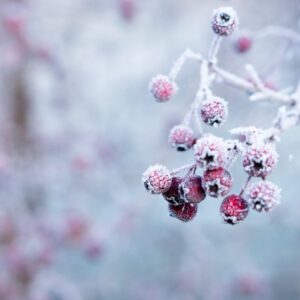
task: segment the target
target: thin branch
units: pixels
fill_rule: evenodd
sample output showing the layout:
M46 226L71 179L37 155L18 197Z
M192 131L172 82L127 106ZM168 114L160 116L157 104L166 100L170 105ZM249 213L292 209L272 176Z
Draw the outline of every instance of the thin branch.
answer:
M282 27L278 26L269 26L257 32L253 35L254 40L255 39L262 39L269 36L272 36L284 38L290 40L291 42L299 44L300 42L300 35L296 32L289 28Z
M224 70L214 65L213 70L225 83L245 91L251 94L259 93L264 95L259 99L264 100L268 100L287 105L294 105L298 98L295 99L295 95L289 95L281 92L277 92L266 87L261 88L261 86L257 86L257 84L246 80L234 74Z
M199 61L202 61L202 59L201 55L194 52L189 49L187 49L176 61L173 66L169 74L169 78L174 81L177 77L180 71L185 63L187 59L191 59Z

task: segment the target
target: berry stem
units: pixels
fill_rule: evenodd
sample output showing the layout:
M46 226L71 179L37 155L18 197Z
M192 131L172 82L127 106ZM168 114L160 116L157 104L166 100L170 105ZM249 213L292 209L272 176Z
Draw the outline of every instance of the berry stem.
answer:
M187 59L191 59L202 62L202 58L201 55L194 52L189 49L187 49L175 62L169 74L169 76L170 80L175 81L178 75L185 63Z
M249 184L252 177L250 174L247 178L245 183L239 195L240 196L242 196Z
M217 55L219 51L221 43L223 38L221 36L217 35L216 35L213 40L211 46L209 53L208 58L210 64L213 65L217 63Z
M176 174L187 170L190 171L196 168L196 164L194 162L193 164L189 164L178 168L171 171L170 173L172 176L176 175Z
M217 66L213 66L212 68L216 75L217 75L226 83L240 89L252 94L260 93L264 96L258 100L267 100L279 103L286 105L292 105L297 100L298 102L299 96L296 100L294 94L290 95L282 92L277 92L265 87L264 87L262 91L258 85L252 82L246 80L234 74L229 72L222 69Z

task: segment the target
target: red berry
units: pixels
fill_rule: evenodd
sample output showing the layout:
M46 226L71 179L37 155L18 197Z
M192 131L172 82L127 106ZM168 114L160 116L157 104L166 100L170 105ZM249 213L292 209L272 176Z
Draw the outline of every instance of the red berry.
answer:
M152 95L153 95L157 102L165 102L170 100L173 95L177 92L177 86L175 82L171 81L169 77L164 75L156 75L151 81L149 85L149 90Z
M123 18L128 21L132 20L136 13L136 4L134 0L120 0L120 10Z
M227 152L226 145L222 139L217 137L212 136L209 136L198 139L195 145L194 144L194 149L195 159L199 167L208 169L212 169L224 166L227 160Z
M200 111L201 117L204 123L211 126L218 126L222 124L226 120L228 113L227 102L223 99L218 97L214 97L206 100L202 103Z
M181 205L175 205L169 204L169 206L170 216L174 217L184 222L186 222L190 221L196 216L197 212L197 204L187 203L185 203Z
M248 187L247 190L247 196L249 203L253 209L259 212L263 211L267 212L271 210L277 205L280 203L280 193L281 191L276 185L269 181L260 181L262 182L255 183Z
M145 187L150 193L154 194L158 194L166 192L170 187L171 185L172 180L171 175L168 169L164 166L157 164L153 166L150 166L144 173L142 179L142 181Z
M236 12L233 8L229 7L221 7L214 11L212 18L212 28L214 32L218 35L223 36L227 36L232 34L236 29L238 25L239 20Z
M250 175L256 177L260 177L265 178L272 171L276 164L278 159L278 155L274 148L271 145L266 144L262 145L254 145L249 148L244 154L243 163L244 170Z
M232 178L229 172L226 170L222 168L217 168L219 169L207 170L206 170L203 176L204 185L207 193L210 195L208 196L215 197L224 196L228 194L232 186L233 182Z
M202 181L201 177L196 175L194 175L187 177L180 185L180 194L182 198L183 198L185 202L194 203L198 203L204 200L206 196L205 192L202 186Z
M184 200L182 198L180 194L179 185L182 183L183 179L179 177L173 177L172 180L171 186L168 191L162 194L165 199L171 204L174 205L178 205L183 204Z
M244 220L247 216L249 211L249 207L248 203L244 199L237 195L231 195L227 197L223 200L223 201L220 208L220 212L222 216L225 223L229 224L234 225Z
M236 50L241 53L245 53L246 52L250 49L252 45L252 41L250 37L248 36L240 36L236 41L235 46Z
M171 129L169 137L169 143L175 148L179 151L185 151L191 148L194 144L195 140L194 133L192 129L184 125L176 125Z

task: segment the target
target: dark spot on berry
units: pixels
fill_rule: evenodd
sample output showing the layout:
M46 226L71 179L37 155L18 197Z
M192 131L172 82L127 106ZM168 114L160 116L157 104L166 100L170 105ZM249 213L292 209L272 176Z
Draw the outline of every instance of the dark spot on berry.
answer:
M255 162L254 160L254 168L256 171L260 171L263 167L263 165L261 161L259 162Z
M146 190L149 190L149 184L146 182L144 182L144 187L145 185Z
M209 192L212 194L217 194L219 189L218 185L216 184L209 186Z
M234 223L232 219L228 219L225 221L227 224L234 225L237 223Z
M262 202L258 202L258 201L254 203L254 209L259 212L262 212L263 206L261 203Z
M228 22L230 19L230 15L226 14L227 13L223 13L220 15L220 19L225 22Z
M219 125L221 124L221 121L219 120L214 120L211 124L212 125L216 125L214 124Z
M205 158L204 156L204 161L208 164L212 162L214 162L214 156L212 155L206 154Z
M182 152L186 151L186 148L183 146L177 146L177 151Z

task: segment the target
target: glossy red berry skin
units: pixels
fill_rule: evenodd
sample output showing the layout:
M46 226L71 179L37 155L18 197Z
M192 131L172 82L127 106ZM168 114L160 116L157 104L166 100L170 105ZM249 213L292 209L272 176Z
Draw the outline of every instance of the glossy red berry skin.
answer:
M173 177L172 180L171 186L168 191L162 194L163 196L170 204L175 205L182 205L184 202L180 194L179 185L182 183L183 179L179 177Z
M233 225L237 224L242 221L247 217L249 211L249 207L248 202L239 196L237 195L231 195L227 197L223 200L223 201L220 208L220 212L224 222L228 224Z
M185 203L181 205L175 205L169 204L169 208L170 216L174 217L180 220L180 221L187 222L191 221L196 215L197 213L197 204L187 203Z
M217 168L219 169L207 170L205 171L203 175L203 184L208 195L216 198L220 196L225 196L228 194L232 187L233 182L231 174L226 170L222 168Z
M204 200L206 196L205 191L202 186L202 180L201 176L194 175L187 177L180 185L180 194L184 201L190 203L199 203Z

